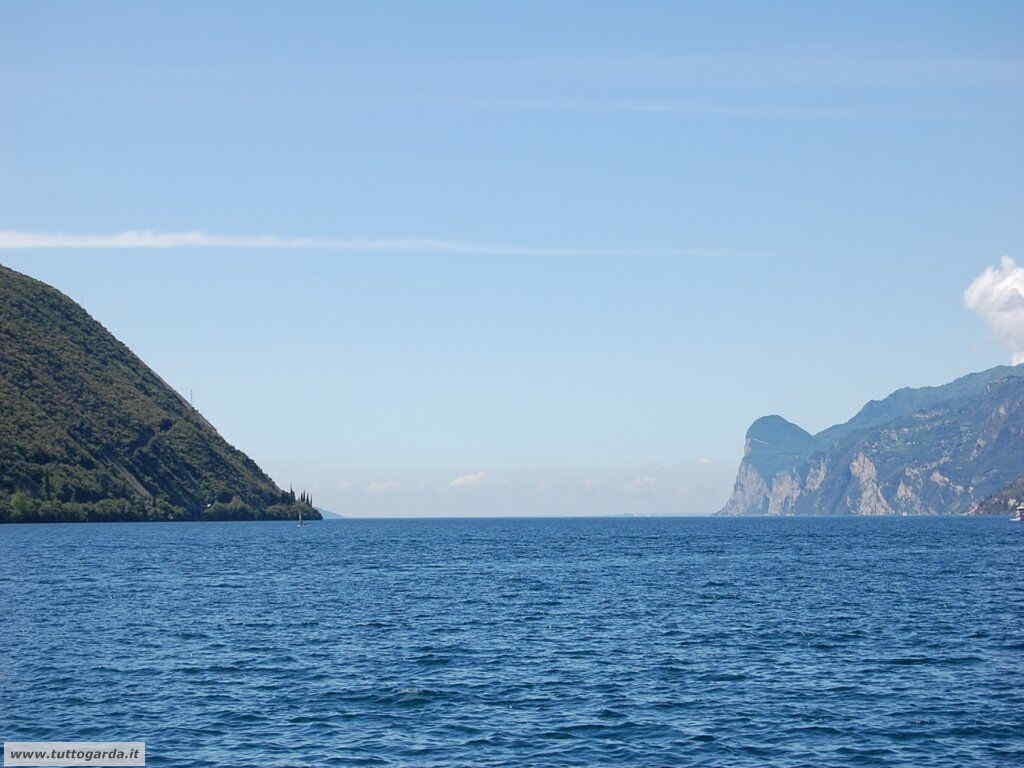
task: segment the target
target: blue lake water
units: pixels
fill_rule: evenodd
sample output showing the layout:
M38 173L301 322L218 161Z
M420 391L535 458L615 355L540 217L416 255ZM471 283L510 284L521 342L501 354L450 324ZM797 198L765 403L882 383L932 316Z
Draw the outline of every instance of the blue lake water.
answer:
M1024 526L991 519L639 519L330 521L301 527L284 523L52 525L0 526L0 738L11 740L145 740L150 766L907 766L1024 766Z

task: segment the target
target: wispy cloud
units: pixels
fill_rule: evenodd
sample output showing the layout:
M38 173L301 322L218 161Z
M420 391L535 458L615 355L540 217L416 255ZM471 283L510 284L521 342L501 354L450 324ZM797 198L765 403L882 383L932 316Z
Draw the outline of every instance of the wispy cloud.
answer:
M200 231L164 232L149 230L132 230L109 234L76 234L29 232L13 230L0 230L0 249L158 249L183 248L321 249L349 252L363 252L372 251L527 256L622 255L641 251L626 249L558 248L496 243L486 243L424 238L365 238L287 237L272 235L220 235ZM681 250L680 253L704 253L699 249Z
M710 103L670 100L624 99L620 100L582 99L495 99L479 102L479 107L515 111L619 113L704 115L740 119L777 119L788 120L849 119L859 116L857 109L832 107Z
M376 481L369 483L366 487L366 491L371 494L386 493L398 490L401 486L400 482L393 480L384 480L382 481Z
M486 472L480 472L464 475L457 477L449 483L449 488L458 488L478 486L484 482L487 477Z
M732 490L735 476L735 461L715 461L709 466L698 466L691 458L682 463L620 466L596 466L468 469L464 466L423 468L345 468L346 486L328 483L317 489L316 478L339 470L334 462L313 463L303 462L281 468L281 476L312 479L300 483L312 488L319 503L348 517L493 516L664 514L711 514L722 506Z
M1024 61L1019 57L926 57L869 55L858 52L806 54L720 52L694 55L565 56L532 57L516 60L513 73L498 68L485 80L490 88L474 102L478 108L517 112L635 115L639 117L706 117L729 120L828 121L893 118L938 120L959 119L978 115L979 105L967 106L953 89L984 90L998 98L985 104L984 111L1003 110L1005 88L1018 88L1024 80ZM472 71L481 77L479 66Z
M543 74L543 82L571 88L577 95L597 86L606 94L642 87L645 91L690 88L766 88L791 87L864 88L940 88L1020 85L1022 78L1022 60L1020 56L988 57L941 56L927 57L866 55L862 53L805 54L718 52L705 54L682 55L562 56L532 57L515 60L513 73L506 73L504 68L494 72L490 81L500 86L506 83L537 82L536 77ZM492 85L491 93L503 92Z
M630 479L625 485L625 489L629 491L643 491L655 488L658 484L658 478L652 475L641 475Z

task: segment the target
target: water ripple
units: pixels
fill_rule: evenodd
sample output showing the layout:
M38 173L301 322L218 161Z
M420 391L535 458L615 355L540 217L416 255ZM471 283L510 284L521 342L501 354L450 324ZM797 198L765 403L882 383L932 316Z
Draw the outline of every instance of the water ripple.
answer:
M1009 584L1024 562L1021 534L1003 521L951 519L865 520L592 519L588 520L339 521L308 526L268 523L239 524L5 526L0 539L0 603L7 609L0 641L0 735L13 740L145 740L151 766L481 766L734 766L738 768L828 766L1004 766L1024 764L1024 594Z

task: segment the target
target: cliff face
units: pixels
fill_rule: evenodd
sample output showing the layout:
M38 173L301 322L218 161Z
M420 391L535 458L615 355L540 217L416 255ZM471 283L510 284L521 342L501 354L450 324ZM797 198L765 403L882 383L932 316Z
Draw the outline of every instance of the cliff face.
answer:
M778 416L759 419L748 429L745 455L739 470L732 496L719 515L873 515L1002 514L1006 506L978 504L1024 474L1024 367L1003 367L964 377L942 387L900 390L882 401L871 401L851 420L813 436Z
M304 517L319 518L319 513L281 490L250 458L227 443L205 419L136 356L74 302L50 286L0 266L0 522L15 521L291 518L302 508Z

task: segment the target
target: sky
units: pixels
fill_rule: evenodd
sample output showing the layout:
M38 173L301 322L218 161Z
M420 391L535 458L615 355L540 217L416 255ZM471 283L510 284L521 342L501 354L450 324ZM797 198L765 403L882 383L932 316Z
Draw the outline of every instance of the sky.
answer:
M1022 348L992 291L965 300L965 290L983 275L1024 287L1004 258L1024 261L1021 171L1024 128L1024 6L1010 2L947 3L563 2L478 3L28 2L9 0L0 9L0 262L52 284L85 306L281 484L310 489L317 504L350 515L710 514L729 494L749 423L776 412L814 432L851 417L865 402L902 387L940 383L1020 357Z

